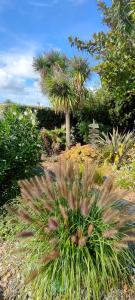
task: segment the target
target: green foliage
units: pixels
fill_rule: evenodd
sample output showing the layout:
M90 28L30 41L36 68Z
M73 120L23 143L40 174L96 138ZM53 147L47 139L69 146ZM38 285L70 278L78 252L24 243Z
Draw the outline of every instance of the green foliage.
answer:
M83 99L84 95L84 86L86 81L90 75L90 69L87 61L81 58L76 56L71 59L69 59L64 55L56 51L49 52L51 53L46 54L41 57L34 58L34 64L33 64L35 71L39 72L41 76L41 83L42 89L44 93L49 95L50 100L54 108L58 111L64 111L64 114L68 110L72 110L75 105Z
M35 114L30 111L32 110L28 109L21 114L18 109L13 106L10 109L6 110L3 116L0 120L0 182L1 198L0 202L1 206L5 201L15 198L15 197L19 190L17 183L17 180L25 178L31 176L33 167L35 166L40 159L41 151L41 141L38 129L37 128L37 122Z
M27 262L27 277L29 268L31 272L27 281L33 287L35 299L67 299L74 300L89 299L91 294L92 299L98 300L103 296L108 295L112 289L117 300L117 290L125 285L132 285L132 271L129 266L133 266L133 262L131 254L127 247L128 241L134 241L134 234L133 227L134 215L128 215L128 209L123 206L116 205L122 195L116 192L111 179L106 180L100 189L96 188L94 182L95 171L93 167L86 166L82 173L69 162L62 161L57 168L55 174L56 176L55 181L47 176L40 178L36 177L28 181L23 181L20 183L22 196L18 209L11 209L14 219L28 228L18 233L19 237L23 238L23 244L24 248L29 249L29 258ZM24 238L29 238L26 244Z
M117 173L116 178L116 182L119 187L127 189L131 189L131 190L135 191L135 159L131 164L123 166Z
M98 123L100 131L107 132L112 128L112 125L109 117L108 110L105 100L106 98L106 94L102 88L98 89L93 92L89 91L87 94L85 101L83 102L83 106L75 112L75 120L76 128L77 140L78 140L84 143L88 143L89 141L89 126L93 121L93 119Z
M87 42L84 42L77 38L74 39L70 37L70 41L72 45L76 45L80 50L86 50L98 60L97 66L93 68L100 76L103 89L106 91L106 104L108 108L110 117L113 125L117 126L118 122L120 127L128 126L130 129L133 128L133 124L135 117L135 108L134 104L135 98L135 90L134 81L135 77L134 58L134 28L130 19L130 11L132 11L132 6L131 1L123 0L113 1L113 2L111 7L107 7L104 1L98 1L99 7L103 13L103 21L110 29L106 32L93 33L93 39Z
M56 127L60 128L63 123L64 123L65 119L63 114L58 113L56 114L52 109L48 107L36 106L32 106L13 104L12 103L8 104L3 103L3 104L0 105L0 114L5 111L9 109L12 105L15 105L18 109L21 112L19 113L24 113L25 110L29 108L33 113L37 113L36 114L38 122L38 126L40 129L44 127L45 128L49 130L51 130L55 128Z
M16 236L19 230L23 230L25 228L24 225L18 223L14 221L10 214L9 213L7 208L5 204L4 206L0 207L0 240L3 242L7 241L11 241L12 242L16 240ZM12 207L17 208L18 208L18 203L16 206L16 201L15 199L13 204L12 202Z
M103 90L102 89L98 89L97 91L87 93L85 100L83 101L83 105L79 106L77 110L76 109L72 115L71 113L71 128L73 125L74 129L74 132L75 138L77 142L86 143L88 143L89 139L89 124L92 123L92 122L94 118L99 125L100 131L103 131L108 132L111 128L111 124L108 113L108 109L104 100L105 98L105 94ZM20 112L24 112L27 108L30 108L34 113L36 110L36 114L38 121L38 125L39 129L43 128L43 127L47 129L48 130L52 130L56 128L61 128L65 121L65 118L63 113L55 113L50 107L30 106L30 107L22 105L17 105L18 108ZM0 107L0 113L6 109L7 109L12 105L2 104Z
M66 119L66 147L69 148L70 146L70 117L71 111L74 111L80 103L82 103L85 97L86 93L86 89L85 85L86 81L89 78L90 72L88 61L81 58L75 57L73 59L69 59L65 56L56 51L54 51L41 57L37 57L34 61L34 67L36 71L38 71L41 77L41 85L43 93L48 95L51 103L54 109L59 112L64 112Z
M89 122L87 121L81 121L77 123L76 128L79 134L79 138L84 142L82 143L88 143L89 137Z
M52 51L48 53L47 53L43 56L35 57L34 60L33 65L34 69L40 73L41 73L42 77L49 76L47 75L52 75L53 71L52 66L57 65L64 71L67 67L68 61L66 56L57 51Z
M133 132L123 133L119 133L118 130L114 129L112 135L111 133L107 134L104 133L103 132L101 137L99 137L98 142L99 147L101 147L101 153L103 150L103 158L105 159L116 166L118 168L127 160L128 156L129 153L134 144L134 141L135 137Z
M49 130L53 130L55 127L59 128L64 124L65 120L64 115L59 113L56 114L52 109L44 107L45 108L39 107L34 108L33 106L32 110L36 109L37 113L36 113L39 125L38 123L38 125L40 128L44 128L43 127Z
M49 155L58 154L60 150L64 149L65 147L65 128L63 127L59 128L55 128L54 130L48 130L44 128L41 129L41 136L43 140L44 144L44 150L47 155Z

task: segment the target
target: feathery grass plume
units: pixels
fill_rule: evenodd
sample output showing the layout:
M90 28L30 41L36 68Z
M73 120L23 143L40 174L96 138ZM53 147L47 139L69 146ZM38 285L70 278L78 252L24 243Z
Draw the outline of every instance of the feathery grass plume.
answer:
M21 220L25 220L23 221L26 222L26 223L31 225L33 221L30 215L25 211L21 209L18 211L18 215Z
M82 199L80 205L81 212L84 217L88 216L89 212L89 201L88 203L87 199Z
M117 192L113 183L113 179L109 178L98 188L94 181L96 169L95 166L86 164L83 171L74 166L72 162L61 160L57 165L55 172L55 180L46 176L25 181L20 183L22 194L20 201L18 210L11 208L12 212L25 226L25 232L33 232L32 240L28 240L27 247L29 250L29 259L27 263L32 272L28 278L28 282L33 279L35 288L33 297L37 296L41 299L58 299L62 296L71 300L85 300L89 299L91 294L92 299L97 300L101 299L101 292L104 296L109 294L110 290L116 291L123 284L132 284L132 270L129 266L134 266L134 262L128 246L128 242L135 241L135 215L129 215L129 210L123 206L116 205L118 200L121 200L121 193ZM34 205L32 209L29 204L30 202ZM38 214L34 207L36 206L38 209ZM30 198L26 201L26 195ZM21 236L27 234L20 233Z
M48 220L48 227L52 230L56 230L57 229L59 224L58 223L57 219L53 217L50 217Z
M53 260L54 260L59 257L59 251L52 251L51 253L47 255L46 253L41 259L41 263L42 262L46 264Z
M17 236L18 237L27 238L35 236L33 235L35 234L31 231L24 231L20 232Z
M117 230L115 229L109 229L111 230L107 230L103 233L103 237L106 238L110 238L114 237L117 233Z
M84 247L86 245L87 237L81 237L78 241L78 245L82 247Z
M91 235L93 232L94 228L93 224L90 224L88 227L88 236L92 236Z
M68 219L67 211L64 206L60 204L59 207L61 214L64 220L67 221Z
M49 212L52 212L53 210L52 204L46 201L43 201L43 208Z

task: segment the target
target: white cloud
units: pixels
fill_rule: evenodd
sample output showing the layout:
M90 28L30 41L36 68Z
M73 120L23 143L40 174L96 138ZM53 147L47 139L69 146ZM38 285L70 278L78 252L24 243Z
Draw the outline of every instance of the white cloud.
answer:
M0 52L0 100L10 99L16 102L32 104L37 104L37 101L47 106L48 102L47 98L41 92L40 87L38 82L39 78L38 74L34 72L32 65L33 61L33 58L35 54L35 47L27 49L23 52L17 49L11 50L6 53L4 52Z
M33 58L32 54L28 53L27 54L27 50L26 53L18 53L14 52L0 53L0 70L3 70L7 75L16 76L24 78L34 78L38 76L34 73L32 66Z

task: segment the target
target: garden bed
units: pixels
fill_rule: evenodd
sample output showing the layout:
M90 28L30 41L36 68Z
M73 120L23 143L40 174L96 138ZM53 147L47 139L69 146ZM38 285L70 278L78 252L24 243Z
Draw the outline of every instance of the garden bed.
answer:
M25 258L20 260L20 256L16 253L16 249L18 249L18 242L13 243L9 242L6 242L2 243L1 241L0 248L0 300L33 300L29 287L24 285L24 277L22 273L22 268L24 267L25 263ZM119 290L118 293L118 299L121 300L125 299L126 300L134 300L135 298L135 292L130 292L128 291L126 285L125 288L124 292L123 292ZM114 296L112 291L109 296L105 299L108 300L114 300ZM22 296L22 291L23 293L23 299ZM39 300L43 300L45 299L41 299Z

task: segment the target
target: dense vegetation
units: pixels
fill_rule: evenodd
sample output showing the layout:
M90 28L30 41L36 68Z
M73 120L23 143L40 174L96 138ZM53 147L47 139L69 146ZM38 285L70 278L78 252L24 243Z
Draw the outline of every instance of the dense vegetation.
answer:
M51 103L55 110L56 111L60 111L65 114L66 130L66 147L69 148L71 144L70 137L70 117L72 112L80 105L85 101L86 95L86 89L85 84L90 75L90 70L89 66L88 61L76 56L71 59L67 58L66 55L61 54L56 51L52 51L52 52L34 59L34 69L40 73L41 79L41 86L44 93L48 95Z
M25 180L20 183L22 197L16 208L10 208L12 218L17 221L18 226L22 227L17 236L21 238L29 239L28 243L23 242L23 251L29 248L29 254L27 264L31 272L27 276L27 283L34 282L32 286L35 299L43 299L67 297L74 300L88 299L90 294L94 300L98 300L101 294L104 296L109 294L113 289L113 296L117 298L118 289L125 285L132 286L132 272L128 266L134 266L133 258L128 248L128 242L134 241L134 237L132 234L134 215L129 214L127 207L119 204L123 193L115 191L111 177L102 184L102 190L95 186L95 170L93 166L86 164L82 172L71 162L62 160L55 170L55 181L48 176L39 178L37 177L29 181Z
M27 178L33 174L33 169L39 161L41 153L41 140L37 126L37 122L35 114L29 109L25 110L24 113L20 113L16 107L12 107L6 110L1 117L0 122L0 186L1 194L0 205L1 205L8 200L15 198L19 190L17 182L20 179Z
M8 101L0 107L0 187L1 193L0 204L1 208L0 221L1 241L11 242L12 246L19 242L19 256L22 261L21 271L26 280L19 299L24 299L24 289L29 289L33 300L64 299L77 300L96 299L119 299L119 292L125 300L125 286L129 293L133 292L135 260L133 248L135 240L135 142L134 121L135 117L134 70L134 29L133 24L135 17L133 11L134 1L124 0L114 0L111 6L107 7L104 1L98 1L98 5L103 14L103 22L109 27L107 32L94 33L92 39L86 43L78 38L69 38L71 44L81 50L86 51L98 61L96 67L91 68L87 60L77 57L70 58L56 51L34 58L33 68L40 74L42 92L48 95L52 108L31 107L16 105ZM99 74L102 86L93 92L88 89L87 82L92 71ZM133 197L128 199L127 190L131 190Z
M94 32L93 37L89 42L81 41L78 37L74 38L70 37L69 39L72 45L76 45L79 49L84 50L91 54L98 61L97 65L92 69L99 74L101 81L102 85L102 89L109 112L110 119L112 124L116 126L118 125L124 128L125 126L132 130L134 122L135 116L135 87L134 82L135 78L134 57L134 20L132 14L130 16L130 12L132 9L132 1L122 0L117 0L113 2L112 7L107 7L104 1L98 1L98 5L103 14L103 21L108 27L107 33L103 32L95 33Z

